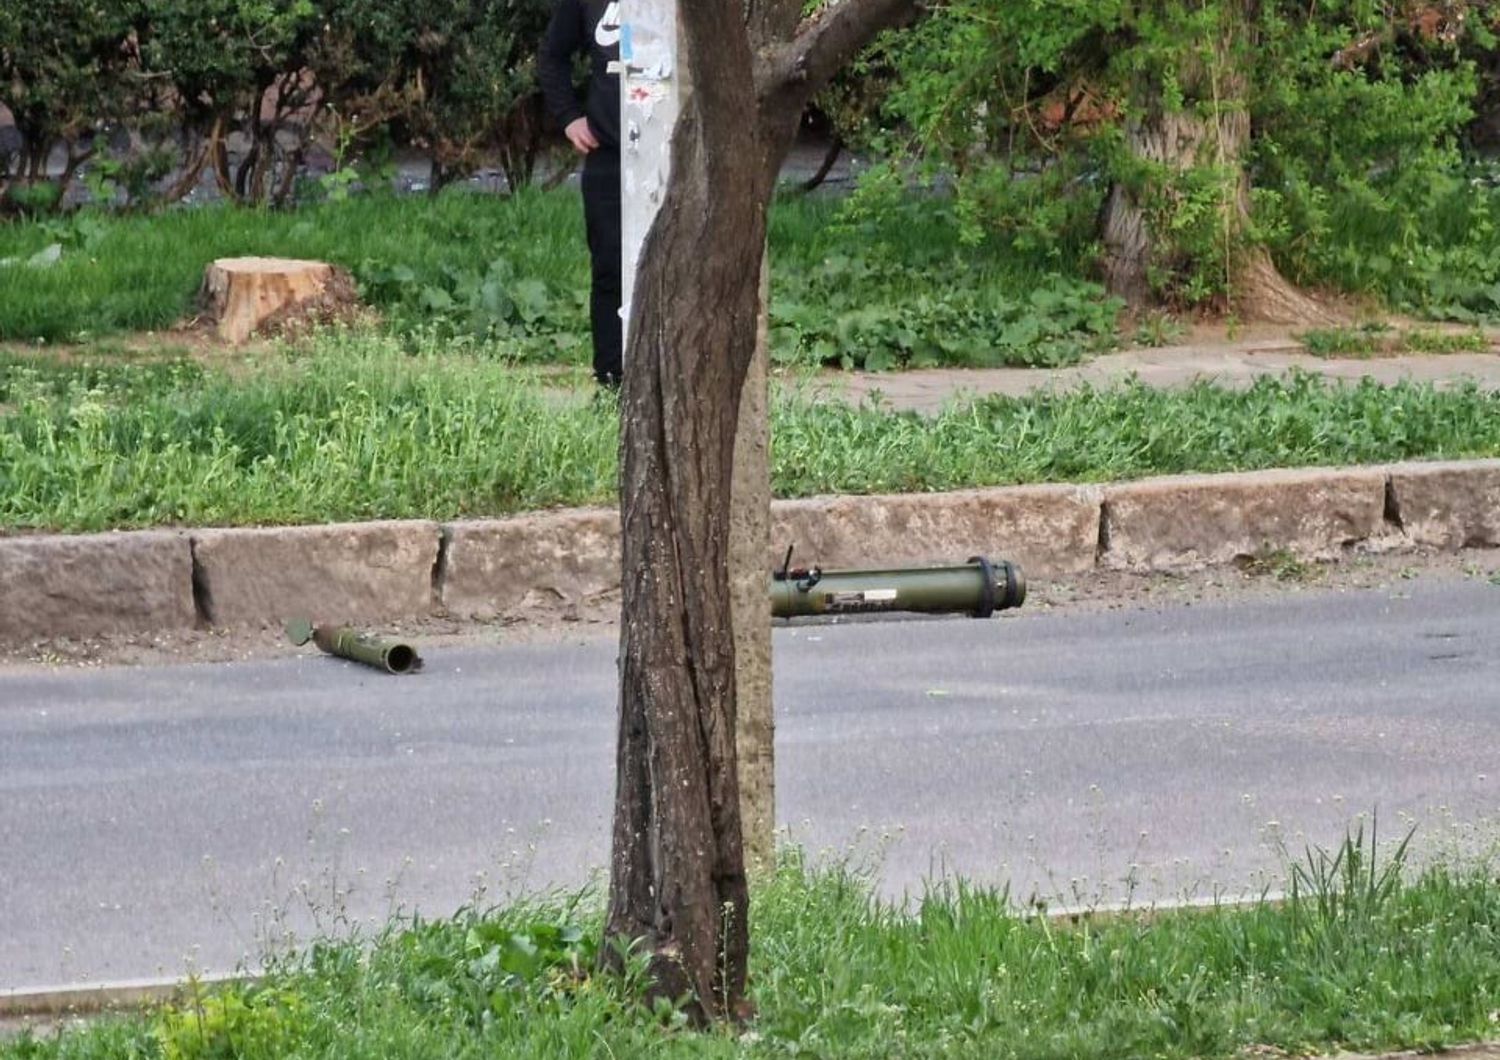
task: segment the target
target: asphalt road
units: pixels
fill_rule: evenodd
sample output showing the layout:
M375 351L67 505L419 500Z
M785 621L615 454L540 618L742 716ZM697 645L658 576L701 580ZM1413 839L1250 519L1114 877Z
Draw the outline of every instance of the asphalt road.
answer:
M1072 902L1187 898L1275 885L1279 847L1334 842L1355 813L1377 809L1388 833L1416 818L1432 851L1500 839L1500 588L1475 581L1087 614L1039 614L988 622L952 621L783 629L776 634L780 815L798 841L878 863L884 889L898 894L945 870ZM610 800L614 644L605 640L434 653L423 676L396 680L320 657L214 666L0 674L0 988L231 969L281 929L386 917L393 908L445 914L484 885L488 901L514 889L579 884L605 859Z

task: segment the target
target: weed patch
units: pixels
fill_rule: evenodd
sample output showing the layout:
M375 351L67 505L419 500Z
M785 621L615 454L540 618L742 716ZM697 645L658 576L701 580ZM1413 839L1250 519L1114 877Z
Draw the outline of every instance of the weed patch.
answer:
M549 387L544 377L506 362L483 345L441 339L405 340L341 333L324 336L312 347L267 358L255 374L230 376L189 361L47 364L25 356L0 363L0 523L5 529L79 531L148 526L310 523L339 520L489 516L565 505L614 503L618 430L613 409ZM1231 392L1204 384L1173 393L1141 385L969 402L929 417L871 405L815 404L788 390L773 403L773 488L782 498L832 493L915 492L1039 482L1120 480L1160 474L1500 455L1500 396L1469 386L1444 391L1417 384L1342 386L1302 373Z
M327 942L275 964L258 984L198 994L184 1004L140 1017L0 1045L0 1058L93 1060L129 1056L183 1060L357 1057L940 1057L1210 1057L1446 1046L1495 1034L1493 1011L1500 988L1500 883L1487 867L1403 872L1402 850L1378 856L1374 837L1357 833L1335 851L1311 851L1286 901L1056 922L1020 911L1005 894L952 880L936 883L909 908L878 901L867 877L838 866L815 868L793 850L753 897L752 995L759 1015L747 1026L691 1034L671 1004L642 1005L642 962L627 957L623 976L596 972L601 902L591 893L390 926L375 939Z
M1485 352L1491 348L1490 339L1480 330L1448 332L1430 328L1396 329L1384 324L1375 323L1356 327L1340 327L1312 330L1297 336L1311 355L1326 358L1334 357L1369 358L1414 353L1439 355L1466 352Z
M507 199L458 192L432 197L362 196L281 212L220 208L177 210L151 217L111 217L90 213L0 227L0 258L23 262L3 269L7 296L0 304L0 340L78 341L122 330L163 329L192 316L204 265L220 256L263 255L324 260L351 270L364 300L379 310L391 332L484 339L502 349L509 360L578 364L588 360L588 266L577 193L526 191ZM834 364L879 370L914 365L1062 365L1114 344L1119 305L1095 285L995 247L961 245L946 204L914 198L900 209L856 227L843 222L838 203L793 198L776 205L770 226L775 357L785 364ZM25 265L39 253L45 264Z

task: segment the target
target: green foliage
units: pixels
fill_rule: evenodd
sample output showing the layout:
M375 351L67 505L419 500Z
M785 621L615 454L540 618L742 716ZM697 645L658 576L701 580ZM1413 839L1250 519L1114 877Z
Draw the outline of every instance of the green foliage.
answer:
M230 118L238 110L259 104L262 93L290 69L305 62L322 13L311 0L141 0L131 7L144 76L161 81L175 99L185 122L196 130L218 118Z
M279 1056L293 1050L309 1029L302 999L293 991L255 988L230 988L210 993L194 987L192 1001L181 1007L167 1007L158 1015L153 1029L164 1060L228 1060L249 1055Z
M1037 218L1046 229L1085 227L1125 209L1139 213L1149 236L1145 248L1124 248L1127 257L1143 254L1144 279L1159 303L1214 307L1234 298L1236 263L1253 247L1268 246L1294 279L1377 293L1398 305L1463 319L1500 310L1491 191L1475 191L1458 152L1459 135L1471 121L1478 87L1475 56L1492 56L1495 45L1487 20L1461 2L1417 12L1371 0L1247 3L1242 0L1154 0L1146 5L1080 0L951 0L914 30L889 39L887 55L902 76L885 104L886 115L911 131L905 147L951 180L975 223L1002 232L1017 228L1017 216ZM1019 179L1045 188L1028 210L974 191L988 184L1003 188ZM1241 182L1248 177L1252 208L1246 217ZM1118 193L1101 212L1109 188Z
M553 7L551 0L446 0L426 10L423 26L415 33L417 59L412 65L426 90L420 104L406 119L417 142L427 144L444 180L477 169L479 148L498 146L503 168L512 187L529 185L543 141L543 112L536 79L536 51Z
M492 261L501 256L514 265L516 280L544 285L553 297L547 316L569 340L550 355L554 359L572 359L587 329L574 292L587 291L588 268L577 194L525 191L509 198L455 193L432 197L361 196L307 206L295 212L200 208L147 217L109 217L90 211L38 224L0 226L0 257L27 256L54 243L63 246L62 260L49 269L12 269L5 275L6 298L0 301L0 339L66 341L119 331L166 328L192 314L204 267L215 258L242 255L290 256L328 261L351 270L369 298L402 331L434 326L453 334L463 330L464 313L423 309L420 296L427 287L455 292L460 277L485 275Z
M190 313L204 264L220 256L262 254L324 259L352 270L366 300L380 310L394 331L498 339L515 359L571 363L586 360L588 269L577 194L526 191L507 199L456 193L427 198L361 196L286 213L199 209L146 218L109 218L93 212L0 229L0 258L25 257L57 244L63 257L48 269L12 269L0 311L0 338L61 341L128 328L165 328ZM1027 256L998 238L966 246L961 224L950 204L900 194L889 204L846 209L836 203L789 198L773 210L771 240L775 353L784 364L824 362L880 368L930 364L1057 364L1114 344L1118 306L1094 285L1062 277L1058 255L1042 248Z
M618 436L616 416L499 360L491 349L454 339L383 339L341 333L324 337L312 348L269 357L256 372L223 373L174 362L72 368L18 356L0 364L0 521L11 529L84 530L163 525L313 523L334 520L483 516L615 500ZM942 490L1020 483L1127 479L1155 474L1500 455L1500 396L1475 389L1331 384L1300 374L1233 392L1202 385L1184 392L1160 392L1140 385L958 404L936 417L779 398L773 406L773 487L778 496Z
M24 143L18 157L0 156L0 193L14 185L0 204L31 211L58 206L82 163L88 161L87 183L95 205L143 206L179 199L195 188L202 172L214 173L220 193L238 202L285 204L303 191L298 173L318 138L332 142L340 169L377 156L394 138L429 152L441 182L473 170L481 151L494 148L513 187L528 185L545 146L533 55L551 8L548 0L446 0L418 5L398 0L132 0L102 5L86 0L41 0L40 7L9 4L0 16L0 102L13 108ZM43 169L48 154L59 144L69 149L68 171L50 179ZM234 134L250 146L233 162L224 144ZM106 151L101 131L127 141ZM52 186L51 198L33 189Z
M519 360L578 360L583 356L588 328L585 297L580 288L567 295L556 294L542 279L518 276L516 268L506 258L496 258L481 269L445 266L435 275L422 276L406 265L387 266L367 259L359 268L362 295L407 321L418 323L441 334L464 335L504 341L510 354Z
M1241 392L1201 384L1182 392L1162 392L1139 384L1018 398L992 397L954 407L936 418L830 404L803 413L794 406L778 406L773 419L773 486L783 496L852 493L913 492L1020 483L1123 480L1151 475L1348 464L1500 454L1500 396L1469 387L1446 391L1408 384L1385 388L1369 380L1350 386L1298 372L1286 378L1262 378Z
M1358 831L1334 854L1310 853L1311 872L1286 901L1057 920L1019 910L1007 894L950 879L938 880L901 908L879 899L872 878L841 864L818 866L791 850L751 898L757 937L749 975L757 1016L746 1026L690 1034L672 1014L644 1006L638 961L622 976L596 971L590 944L565 939L598 939L603 920L598 896L558 897L436 921L392 924L374 939L326 942L271 971L260 988L232 987L197 1003L207 1017L196 1026L192 1009L73 1028L53 1038L0 1043L3 1060L114 1060L124 1057L334 1060L347 1057L543 1058L776 1057L1219 1057L1439 1048L1494 1035L1493 1005L1500 988L1500 887L1490 865L1410 870L1404 847L1386 849ZM528 955L503 979L491 970L517 954ZM169 1028L187 1043L175 1053L162 1048Z
M1360 358L1395 355L1405 353L1445 354L1465 352L1486 352L1492 347L1489 338L1480 330L1455 332L1424 328L1400 330L1378 322L1355 327L1337 327L1312 330L1297 336L1310 354L1320 357L1353 357Z
M314 49L313 71L331 96L332 120L343 153L360 153L384 134L419 148L433 160L436 188L477 169L483 151L495 149L511 187L528 186L545 146L542 107L536 80L535 53L551 10L550 0L438 0L418 5L398 0L317 0L326 26Z
M1120 305L1094 284L1062 275L1066 263L1058 245L1023 247L1019 239L992 238L967 226L960 201L912 195L898 178L866 182L857 194L842 203L785 202L772 218L772 350L778 362L794 365L833 365L879 371L901 367L1068 364L1115 344Z
M1311 8L1288 4L1269 6L1260 52L1254 115L1258 128L1256 216L1261 230L1284 268L1297 280L1375 293L1398 307L1462 318L1467 311L1493 312L1500 307L1491 289L1500 278L1495 261L1494 193L1478 185L1459 152L1459 137L1472 117L1477 88L1475 65L1460 43L1488 38L1483 18L1467 19L1457 37L1422 35L1407 20L1368 0L1326 0Z
M795 277L797 294L780 300L775 306L772 339L775 359L788 364L829 365L873 371L939 366L985 367L1000 365L1054 366L1074 363L1113 344L1120 303L1105 297L1096 285L1051 275L1027 295L1011 298L993 289L961 280L963 265L957 258L943 266L957 281L949 286L924 289L914 270L833 255L806 274Z
M57 205L68 181L49 175L48 159L57 148L65 151L68 176L100 148L95 133L100 123L123 117L128 105L128 62L121 46L129 30L128 7L98 0L40 0L23 4L10 2L0 7L0 101L11 109L22 142L17 152L0 151L0 211L43 212Z
M577 896L560 909L514 907L500 917L467 911L452 920L419 922L392 940L391 962L405 978L404 994L415 1007L479 1028L524 1009L557 1011L583 985L597 964L599 930L596 922L580 923Z

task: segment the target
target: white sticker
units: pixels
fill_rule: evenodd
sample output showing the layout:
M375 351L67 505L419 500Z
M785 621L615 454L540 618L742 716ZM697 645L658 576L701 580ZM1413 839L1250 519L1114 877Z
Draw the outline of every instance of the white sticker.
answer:
M645 42L637 41L628 64L628 69L632 78L652 82L664 81L671 78L673 67L670 49L665 46L664 42L657 41Z

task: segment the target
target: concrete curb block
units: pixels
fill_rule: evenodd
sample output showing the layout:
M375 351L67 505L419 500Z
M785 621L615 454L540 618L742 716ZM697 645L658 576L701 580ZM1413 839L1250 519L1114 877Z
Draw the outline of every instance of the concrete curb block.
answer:
M619 518L611 509L547 511L505 519L456 522L398 521L266 529L218 529L0 538L0 642L280 622L298 616L356 622L392 621L441 613L484 619L522 614L536 605L580 606L619 593ZM976 554L1016 560L1036 579L1078 575L1096 568L1143 571L1211 566L1278 549L1315 559L1354 549L1500 547L1500 460L1339 469L1310 469L1164 478L1110 486L1025 486L919 495L846 496L777 502L773 507L769 570L793 544L801 561L835 567L955 562Z
M256 978L229 974L201 976L193 980L173 979L128 980L77 986L42 987L0 991L0 1020L94 1015L116 1011L126 1011L174 1001L189 995L196 988L211 988L235 982L249 982Z
M192 588L192 556L188 537L178 532L140 532L0 539L0 641L19 641L61 634L80 636L148 630L192 628L197 621Z
M1414 543L1446 549L1500 546L1500 460L1398 465L1390 469L1392 509L1391 516Z
M429 612L434 604L434 582L441 552L442 530L436 522L387 522L238 530L206 530L193 533L193 586L204 621L213 626L283 621L300 616L333 621L370 621Z
M439 587L439 601L448 612L462 617L487 619L509 614L534 602L576 603L618 590L621 574L619 513L608 510L571 510L502 519L454 523L445 528L446 555Z
M973 490L939 494L829 497L780 502L772 508L772 556L768 557L768 570L783 560L786 546L794 545L803 560L832 568L900 566L963 561L976 555L1015 560L1034 578L1082 573L1094 567L1099 539L1102 491L1097 487L1062 485Z
M1106 489L1100 564L1114 570L1159 570L1220 565L1262 550L1286 550L1305 555L1325 555L1377 537L1385 531L1388 473L1382 469L1311 469L1153 479Z

